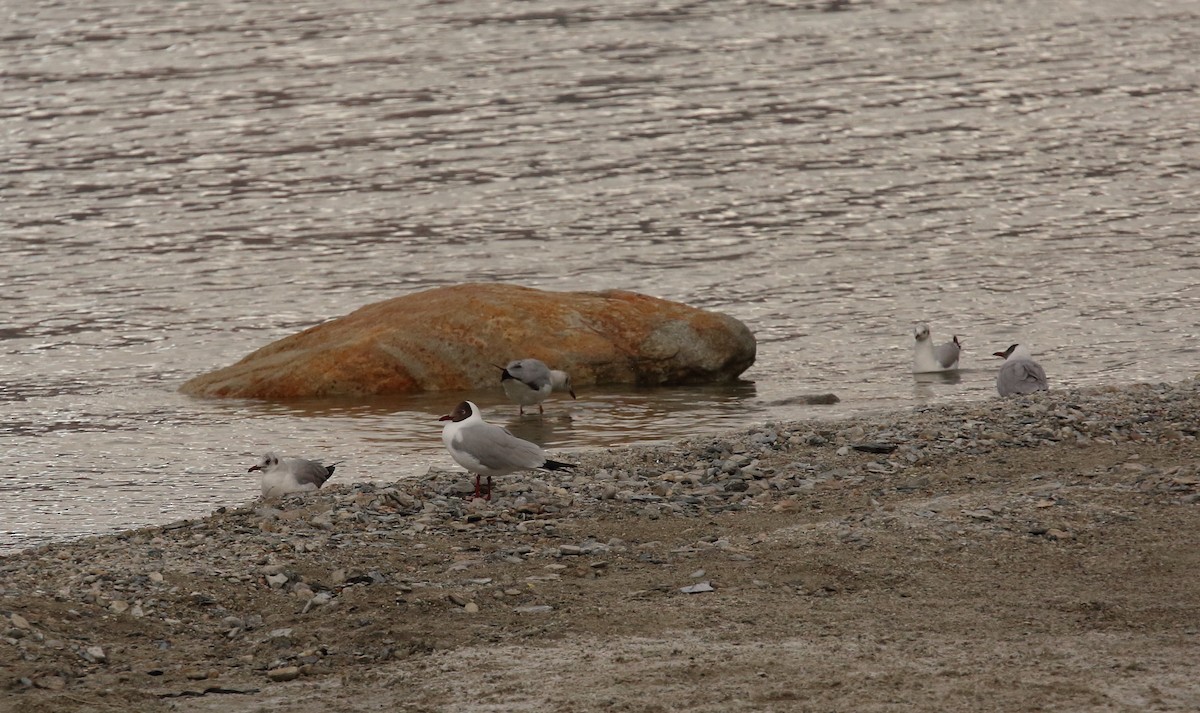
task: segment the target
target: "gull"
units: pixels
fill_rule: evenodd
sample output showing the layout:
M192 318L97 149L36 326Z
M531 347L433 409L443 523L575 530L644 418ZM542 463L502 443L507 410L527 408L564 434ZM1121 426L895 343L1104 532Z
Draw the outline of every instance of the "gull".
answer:
M516 471L538 469L555 470L575 468L575 465L551 460L540 446L512 435L507 429L484 421L477 406L468 400L459 404L452 413L440 417L438 421L446 421L442 434L442 439L454 461L475 475L475 497L481 497L480 475L486 475L488 481L487 500L491 498L492 477L505 475Z
M338 462L325 467L318 461L295 458L282 459L272 451L264 455L259 463L249 468L248 472L260 471L262 495L264 499L275 498L288 493L318 490L332 475Z
M935 347L933 344L929 327L925 324L918 324L914 329L915 342L913 356L913 373L925 373L957 370L961 345L955 335L951 341Z
M1002 397L1014 394L1025 394L1048 389L1047 379L1043 368L1034 361L1028 348L1020 344L1013 344L1002 352L996 352L992 355L1005 359L997 378L997 390Z
M519 414L523 414L523 406L538 404L539 413L544 413L542 402L555 390L568 392L574 400L575 396L568 373L558 370L552 370L542 361L530 358L511 361L506 367L495 366L501 370L501 384L507 396L519 405Z

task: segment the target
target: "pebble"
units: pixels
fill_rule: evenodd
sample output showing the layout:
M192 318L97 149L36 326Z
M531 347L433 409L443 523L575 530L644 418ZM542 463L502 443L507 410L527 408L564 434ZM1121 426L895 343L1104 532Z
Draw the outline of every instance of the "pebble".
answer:
M66 688L66 680L60 676L45 676L31 680L35 687L53 691L60 691Z
M279 668L272 669L267 672L268 679L277 682L282 682L291 681L297 679L301 674L300 668L296 666L286 666Z
M680 592L687 594L696 594L716 591L709 581L703 581L698 583L680 588Z
M530 605L528 606L515 607L513 611L517 613L530 613L534 614L543 613L548 613L553 611L553 607L549 605Z

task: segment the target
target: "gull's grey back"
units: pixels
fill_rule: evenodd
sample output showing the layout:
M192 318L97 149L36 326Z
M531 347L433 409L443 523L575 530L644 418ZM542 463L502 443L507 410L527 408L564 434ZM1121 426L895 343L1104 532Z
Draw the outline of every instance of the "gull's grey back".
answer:
M536 390L540 389L545 385L551 383L551 373L549 367L543 362L536 359L528 358L510 362L506 369L513 377Z
M997 389L1001 397L1016 394L1027 394L1042 390L1048 390L1048 382L1043 368L1036 362L1030 359L1007 360L1001 367L997 379Z
M302 485L312 484L319 488L332 476L336 465L324 466L318 461L302 459L292 459L290 465L291 470L298 483Z
M953 340L936 347L934 351L935 358L942 367L946 368L950 368L959 360L961 348L957 341Z
M541 467L547 458L542 448L534 443L518 438L502 427L483 422L461 430L456 439L456 447L469 452L482 466L496 472L492 474L503 474L519 470L533 469Z

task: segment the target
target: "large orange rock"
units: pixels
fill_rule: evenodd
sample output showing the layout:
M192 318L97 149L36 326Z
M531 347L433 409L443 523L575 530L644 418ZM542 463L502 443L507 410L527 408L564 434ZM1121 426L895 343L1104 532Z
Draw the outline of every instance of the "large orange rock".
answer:
M461 390L495 386L500 374L494 365L531 356L570 373L574 386L611 383L653 385L708 383L733 380L755 362L756 342L748 327L732 317L626 291L552 292L501 284L468 284L434 289L367 305L348 315L269 344L228 367L190 379L180 390L198 396L265 398L389 394L434 390Z

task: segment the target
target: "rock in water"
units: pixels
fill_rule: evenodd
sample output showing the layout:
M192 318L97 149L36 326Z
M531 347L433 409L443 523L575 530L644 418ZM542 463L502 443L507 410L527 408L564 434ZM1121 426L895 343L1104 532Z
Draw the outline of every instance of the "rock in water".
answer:
M368 305L352 313L269 344L232 365L188 380L180 390L199 397L274 398L373 395L492 387L500 380L495 364L515 358L535 357L571 374L574 385L603 384L673 385L732 381L754 363L757 343L747 326L731 317L636 293L614 290L598 292L550 292L504 284L468 284L429 290Z

